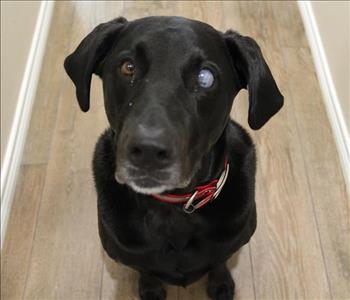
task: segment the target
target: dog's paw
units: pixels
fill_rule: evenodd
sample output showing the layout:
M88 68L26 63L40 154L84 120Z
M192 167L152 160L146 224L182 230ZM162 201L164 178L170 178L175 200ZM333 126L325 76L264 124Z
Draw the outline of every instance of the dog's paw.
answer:
M208 295L211 299L216 300L232 300L234 297L235 285L233 280L228 270L224 264L212 270L209 274L209 280L207 290Z
M207 291L210 298L214 300L232 300L234 297L234 283L232 279L230 283L227 282L215 285L209 285Z
M145 274L141 274L139 281L139 295L141 300L165 300L166 298L166 292L164 288L162 287L162 283L157 279L151 276Z
M160 287L156 289L149 289L141 291L140 292L140 299L143 300L165 300L166 298L166 291L161 287Z

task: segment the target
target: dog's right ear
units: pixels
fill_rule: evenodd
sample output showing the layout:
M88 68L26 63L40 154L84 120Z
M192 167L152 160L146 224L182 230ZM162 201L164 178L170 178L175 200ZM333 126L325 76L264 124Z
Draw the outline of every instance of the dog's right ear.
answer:
M96 69L99 64L104 58L114 43L118 34L127 22L125 18L120 17L111 21L101 24L94 28L94 30L84 38L75 51L66 58L64 62L64 68L76 87L76 96L80 107L82 111L86 112L89 110L90 88L92 74L96 73Z

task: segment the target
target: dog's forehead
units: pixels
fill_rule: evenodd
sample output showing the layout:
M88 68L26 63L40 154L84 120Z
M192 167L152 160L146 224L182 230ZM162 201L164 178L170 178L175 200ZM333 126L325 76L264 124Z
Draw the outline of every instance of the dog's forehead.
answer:
M139 19L129 23L126 33L134 45L141 44L146 45L153 48L154 51L165 49L174 52L181 52L192 49L199 48L204 50L208 47L208 50L214 46L216 41L217 41L221 38L219 32L209 25L201 22L180 17L146 17L148 18Z
M209 32L217 32L214 28L208 24L195 20L180 17L168 16L170 17L162 16L156 16L152 17L148 17L135 20L129 23L130 27L136 28L145 32L160 30L173 30L179 32L188 33L192 32L194 34L199 33L204 31Z

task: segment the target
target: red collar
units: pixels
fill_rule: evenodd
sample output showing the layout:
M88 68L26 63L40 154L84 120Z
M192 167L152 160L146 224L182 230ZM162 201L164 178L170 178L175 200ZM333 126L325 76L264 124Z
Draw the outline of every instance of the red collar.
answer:
M157 200L164 202L176 204L180 203L184 203L183 208L186 213L191 213L197 209L202 207L211 201L217 198L223 187L226 181L228 175L229 169L229 164L226 158L224 169L219 179L214 179L210 182L204 185L198 186L195 188L193 193L183 194L184 195L172 194L151 194Z

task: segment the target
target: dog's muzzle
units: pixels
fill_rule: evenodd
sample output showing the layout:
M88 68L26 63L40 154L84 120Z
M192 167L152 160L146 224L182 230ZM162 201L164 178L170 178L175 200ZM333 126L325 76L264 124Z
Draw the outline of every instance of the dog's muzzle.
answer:
M184 179L183 162L180 161L179 154L179 147L171 131L164 126L147 126L141 123L133 126L129 129L122 133L117 145L117 160L116 180L120 183L128 185L137 192L146 194L161 193L167 190L184 187L190 182Z

